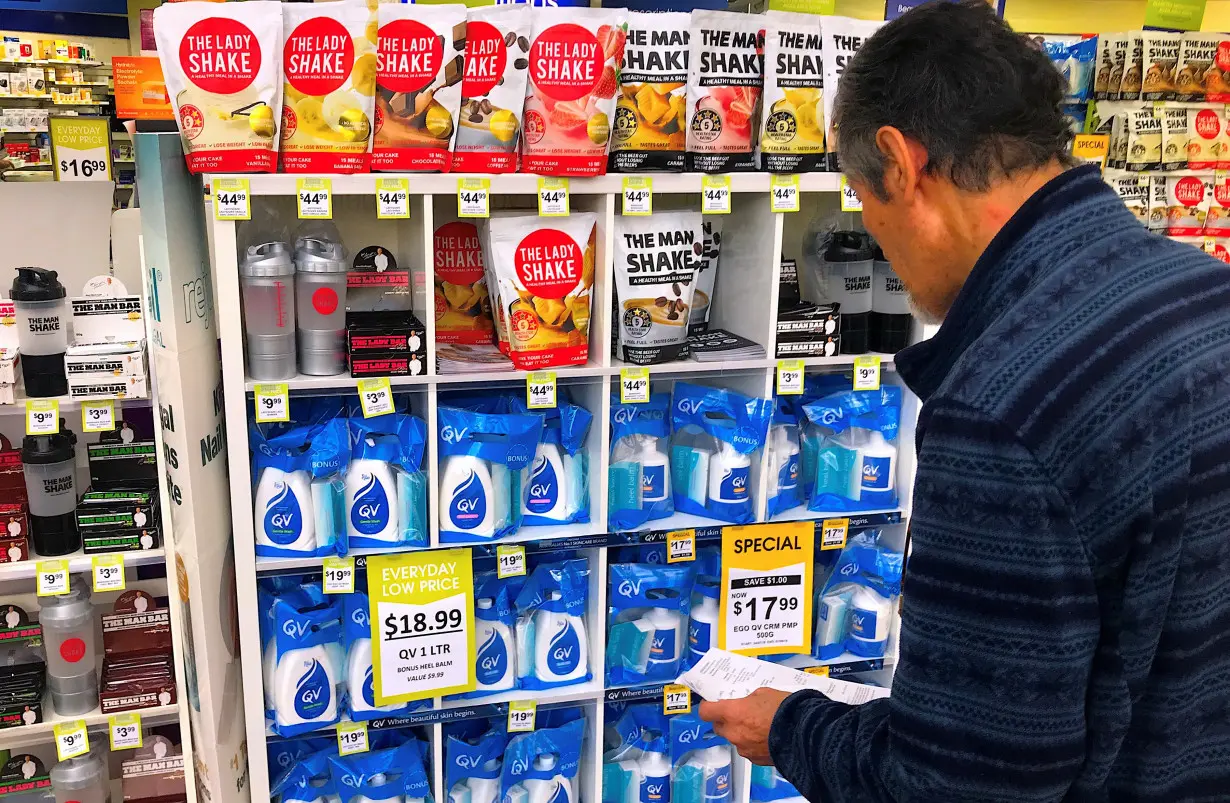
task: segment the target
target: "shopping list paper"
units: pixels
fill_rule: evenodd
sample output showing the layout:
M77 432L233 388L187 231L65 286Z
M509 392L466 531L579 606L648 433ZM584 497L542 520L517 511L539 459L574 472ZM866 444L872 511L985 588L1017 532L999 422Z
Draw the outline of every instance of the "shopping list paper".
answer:
M713 701L742 698L761 688L771 688L788 692L806 689L819 691L833 701L849 705L858 705L890 696L888 689L818 676L791 668L714 648L711 648L696 665L682 674L676 682L686 686L706 700Z

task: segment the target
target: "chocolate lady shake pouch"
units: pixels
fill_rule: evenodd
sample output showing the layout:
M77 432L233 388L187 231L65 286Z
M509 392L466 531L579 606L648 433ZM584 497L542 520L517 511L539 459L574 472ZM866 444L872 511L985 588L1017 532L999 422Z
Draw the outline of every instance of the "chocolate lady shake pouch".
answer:
M1181 35L1177 33L1170 33L1154 31L1145 31L1142 35L1144 73L1141 96L1141 100L1173 100L1176 95L1176 69L1179 57Z
M453 171L507 173L516 171L521 112L524 106L532 16L529 5L502 5L470 9L467 18L466 45L459 124L452 160Z
M276 169L278 142L277 132L282 85L282 3L263 0L240 3L185 2L163 5L154 11L154 32L168 94L173 102L189 169L193 173L216 172L270 172Z
M287 3L282 5L284 41L283 54L284 77L281 138L282 168L285 172L362 172L368 169L377 59L374 35L369 39L367 8L363 4L350 2L319 3Z
M883 22L862 20L836 16L823 18L823 40L822 55L824 71L824 84L833 89L824 95L824 120L827 128L833 118L833 103L840 77L861 46L879 29ZM834 170L839 167L836 142L830 142L829 168Z
M769 172L788 173L807 172L822 169L825 163L825 122L823 114L823 87L821 17L811 14L770 11L765 14L765 80L763 121L759 138L760 168Z
M683 171L686 142L686 86L688 74L690 14L681 12L630 12L615 113L615 122L608 167L615 172L664 171Z
M1184 33L1181 38L1175 81L1177 99L1183 101L1203 101L1207 93L1206 80L1211 80L1215 83L1222 75L1215 65L1218 50L1223 38L1221 34Z
M713 173L755 170L755 142L763 81L764 43L763 16L724 11L696 10L692 12L689 62L686 165L689 170Z
M628 13L625 9L573 8L564 11L554 8L533 8L534 25L529 54L529 81L524 110L525 128L521 163L525 171L545 175L586 176L605 174L618 82L618 68L623 59Z
M450 147L454 136L460 99L466 32L466 8L461 4L431 5L382 4L378 6L379 34L376 109L376 131L371 160L373 170L400 171L448 171L451 164Z

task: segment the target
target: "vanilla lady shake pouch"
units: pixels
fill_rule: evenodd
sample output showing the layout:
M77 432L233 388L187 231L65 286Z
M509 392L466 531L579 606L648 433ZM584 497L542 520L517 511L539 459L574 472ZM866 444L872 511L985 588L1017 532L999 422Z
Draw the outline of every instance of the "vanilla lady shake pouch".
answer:
M263 0L239 3L186 2L163 5L154 11L154 31L168 94L173 102L190 172L270 172L276 169L282 81L282 3Z
M764 16L736 12L696 10L692 12L692 27L690 42L687 118L687 166L689 170L714 173L755 170L755 134L758 127L764 63Z

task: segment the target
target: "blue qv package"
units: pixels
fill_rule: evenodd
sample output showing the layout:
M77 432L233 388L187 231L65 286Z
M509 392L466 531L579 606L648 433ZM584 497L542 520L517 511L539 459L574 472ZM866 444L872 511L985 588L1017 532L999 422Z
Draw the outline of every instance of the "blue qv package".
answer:
M751 769L751 780L750 797L751 803L786 803L807 803L799 791L780 774L775 767L767 766L753 765Z
M879 545L879 532L874 530L856 534L842 551L835 567L819 597L815 627L814 654L822 660L831 660L846 651L863 658L882 658L886 654L896 600L900 593L904 554Z
M732 767L733 752L729 743L714 732L711 724L702 720L694 713L670 716L670 756L673 769L671 803L731 803L733 794Z
M488 414L441 406L438 410L438 440L441 459L439 517L440 541L444 543L484 543L512 534L519 528L521 517L521 490L524 481L523 472L530 466L542 435L543 419L541 415Z
M663 565L623 563L610 565L609 612L609 633L606 658L608 684L613 686L634 685L652 681L671 681L677 676L687 648L687 627L695 569L691 563Z
M799 422L799 411L792 396L777 396L774 400L774 410L768 436L769 496L767 503L767 514L770 518L802 505L806 502L802 492L801 467L801 446Z
M583 448L593 417L589 411L571 402L563 388L558 391L557 407L532 412L521 397L510 397L509 402L513 412L524 415L540 414L544 421L541 439L537 447L521 497L523 526L542 526L589 522L589 477L588 454Z
M342 648L342 606L340 600L327 598L316 589L300 586L275 596L258 591L258 603L265 614L262 624L262 637L264 641L263 669L267 714L273 721L273 730L281 736L291 737L337 724L341 709L337 691L340 679Z
M670 788L671 766L669 759L669 731L666 717L660 705L650 704L630 705L618 715L614 728L619 743L604 753L602 783L603 803L670 803Z
M589 666L589 643L584 617L588 595L589 570L585 558L537 566L517 596L515 602L518 615L515 634L517 654L517 674L523 688L542 689L587 682L592 678Z
M752 456L764 446L774 405L769 400L752 398L730 391L677 382L672 397L672 415L673 435L670 461L675 510L739 524L755 521L752 467Z
M495 803L499 799L501 774L508 742L504 720L477 720L446 726L445 761L445 784L448 791L449 803Z
M475 635L476 651L475 664L476 690L455 695L460 698L484 696L511 690L520 686L517 674L517 646L514 635L517 617L514 604L517 593L525 582L523 577L499 578L496 572L480 572L475 577Z
M652 393L647 404L620 403L616 393L611 397L611 447L608 477L608 523L612 531L634 530L644 527L650 521L670 517L675 511L671 488L671 469L669 453L670 419L670 395L663 393Z
M395 803L429 803L431 799L430 784L423 762L424 746L412 738L395 748L345 756L331 756L329 760L336 791L342 803L366 803L378 801L391 801Z
M422 419L402 412L368 419L360 415L349 418L349 428L353 445L351 459L345 473L345 518L349 548L387 548L393 546L427 546L428 528L426 520L426 479L422 466L427 430Z
M577 719L558 727L543 728L530 733L514 736L509 742L505 755L501 778L501 800L506 801L532 801L536 803L581 803L580 790L576 787L582 745L585 740L585 719Z
M876 391L847 391L829 395L804 405L804 413L821 438L816 457L816 473L808 506L811 511L836 512L854 512L897 507L898 500L895 481L897 466L897 443L902 397L901 387L887 385Z
M280 771L280 775L275 777L271 787L271 796L283 803L320 803L337 796L337 791L329 763L330 751L323 750L300 757ZM336 741L334 740L333 753L336 753Z
M375 697L373 659L369 613L370 605L368 595L359 591L341 596L343 619L343 645L345 649L345 663L342 676L346 693L346 709L351 721L366 721L381 718L399 716L430 705L430 700L421 700L404 703L378 705Z

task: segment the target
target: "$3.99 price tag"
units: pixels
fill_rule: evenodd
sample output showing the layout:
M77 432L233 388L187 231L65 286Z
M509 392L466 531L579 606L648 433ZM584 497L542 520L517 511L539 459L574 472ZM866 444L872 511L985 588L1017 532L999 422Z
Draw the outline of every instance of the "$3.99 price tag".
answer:
M668 684L663 687L663 712L666 716L689 713L692 708L690 687L680 684Z
M625 177L622 181L622 215L652 215L652 177Z
M702 179L702 214L729 214L731 210L731 178L727 175L705 175Z
M63 595L69 593L69 575L67 562L63 560L47 560L36 563L36 595L41 597Z
M490 216L490 179L458 179L458 217L467 218L485 218Z
M777 213L798 212L800 208L799 189L799 175L782 175L774 174L771 178L770 186L771 200L771 211Z
M337 742L339 755L344 756L367 752L370 750L367 724L363 722L351 722L347 723L339 723L336 728Z
M526 575L526 557L525 548L520 545L499 545L497 549L497 576L499 580L511 577L522 576Z
M388 414L394 412L394 404L390 381L386 376L369 379L359 379L357 385L363 416L367 418Z
M71 722L59 723L53 726L53 730L58 761L62 761L85 754L89 752L89 742L85 720L76 720Z
M84 432L107 432L115 429L115 415L114 400L107 399L95 401L83 401L81 407L82 427Z
M211 186L213 193L215 217L219 220L230 220L235 221L251 219L249 179L215 179Z
M804 391L804 368L801 360L779 360L777 364L776 379L776 394L781 395L801 395Z
M624 404L633 403L647 403L650 399L649 368L623 368L620 372L620 402Z
M532 410L539 409L551 409L557 407L556 376L555 372L547 371L540 371L527 374L527 407Z
M50 435L59 433L59 414L58 401L54 399L31 399L26 401L26 435Z
M568 178L555 178L541 177L538 181L538 215L543 216L557 217L570 215L569 190Z
M138 748L143 747L143 737L140 713L115 714L108 719L108 727L111 751Z
M815 529L813 521L726 527L722 530L722 595L720 600L718 642L719 648L748 655L789 652L806 653L811 650L811 601L812 597Z
M299 219L332 219L331 178L301 178L296 181L298 215Z
M507 730L510 733L532 732L535 728L536 722L536 701L532 700L523 700L509 702Z
M289 408L288 387L287 383L273 383L271 384L257 384L254 389L254 408L256 423L289 422Z
M126 586L125 572L122 556L118 555L100 555L92 557L92 583L93 591L97 593L124 590Z
M322 578L323 594L348 594L354 592L354 580L355 562L353 557L324 558L322 562Z
M377 219L405 219L410 217L410 209L408 199L408 180L395 178L378 178L376 187L377 205Z

